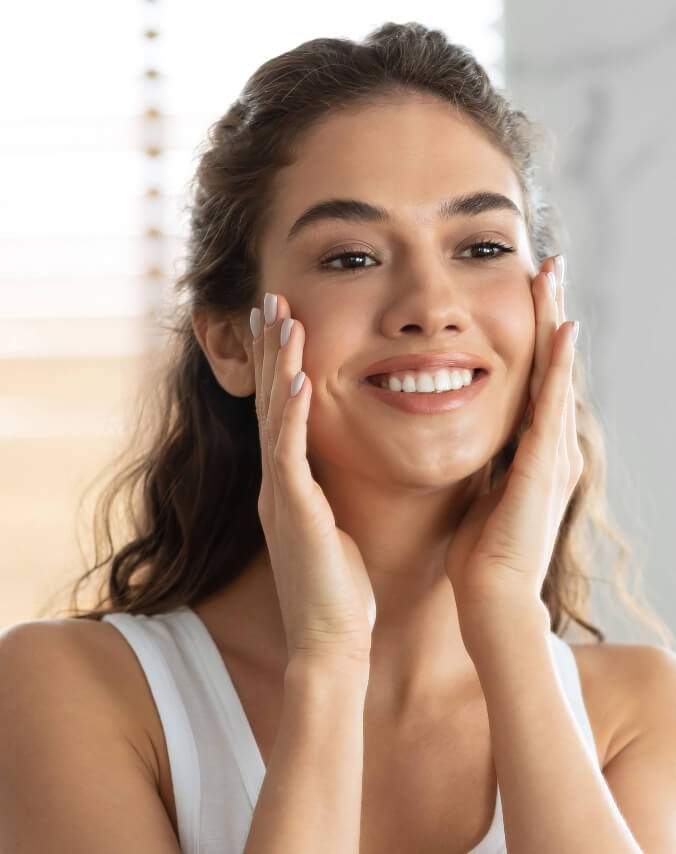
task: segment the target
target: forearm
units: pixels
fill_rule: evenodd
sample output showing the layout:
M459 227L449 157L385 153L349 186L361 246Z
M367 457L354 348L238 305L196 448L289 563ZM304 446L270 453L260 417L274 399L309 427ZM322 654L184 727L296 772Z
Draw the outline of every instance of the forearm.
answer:
M359 848L363 767L363 722L368 679L369 664L346 662L344 666L325 666L320 662L294 662L288 666L285 678L285 693L279 729L254 814L244 854L314 854L319 851L329 854L358 854Z
M504 606L501 614L483 622L465 641L478 673L487 705L493 753L501 796L508 854L602 854L642 854L621 814L597 763L590 757L558 679L549 639L549 617L544 606L521 614Z

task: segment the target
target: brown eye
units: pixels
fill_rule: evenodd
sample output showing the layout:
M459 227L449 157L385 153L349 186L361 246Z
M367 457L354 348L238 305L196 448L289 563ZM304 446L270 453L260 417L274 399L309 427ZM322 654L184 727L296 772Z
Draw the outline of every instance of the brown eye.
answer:
M501 257L502 254L514 253L514 249L499 242L495 241L478 241L465 248L461 254L468 251L472 252L476 250L480 254L474 254L469 257L472 259L478 260L487 259L493 259Z
M357 263L350 266L330 267L329 265L335 261L341 261L348 258L351 262L357 259L365 259L369 258L376 263L375 258L368 253L361 251L345 251L325 259L320 262L320 266L326 269L338 271L346 271L350 270L355 271L363 269L367 266L374 266L363 263Z

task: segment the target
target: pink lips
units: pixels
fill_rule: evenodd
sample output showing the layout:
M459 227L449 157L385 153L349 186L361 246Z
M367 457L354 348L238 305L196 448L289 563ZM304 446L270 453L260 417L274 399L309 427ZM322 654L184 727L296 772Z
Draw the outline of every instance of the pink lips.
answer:
M363 382L362 387L369 393L388 405L413 414L442 414L465 406L477 396L485 386L489 378L489 374L482 372L475 376L471 384L460 389L443 392L416 393L402 392L394 392L387 388L382 388L367 381Z

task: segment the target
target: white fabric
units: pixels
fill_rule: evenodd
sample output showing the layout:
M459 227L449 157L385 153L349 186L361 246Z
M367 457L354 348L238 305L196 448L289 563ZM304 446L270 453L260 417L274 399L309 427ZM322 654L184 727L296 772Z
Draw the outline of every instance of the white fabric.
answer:
M120 631L134 651L145 674L164 730L172 777L181 850L184 854L239 854L243 852L266 769L249 723L219 651L201 619L191 608L183 607L151 617L116 613L103 617ZM550 639L559 678L582 737L594 761L598 762L592 730L584 704L575 658L568 644L551 631ZM493 820L487 836L467 854L507 854L499 786Z

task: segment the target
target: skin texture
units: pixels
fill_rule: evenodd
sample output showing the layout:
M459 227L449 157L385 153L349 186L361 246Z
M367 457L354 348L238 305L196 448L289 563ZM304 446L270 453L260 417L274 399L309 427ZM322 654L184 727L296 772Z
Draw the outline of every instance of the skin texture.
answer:
M491 461L517 429L527 409L536 340L533 279L538 273L528 242L524 219L504 210L439 222L432 217L441 199L476 191L494 191L510 197L523 212L525 203L510 162L472 122L434 98L411 94L334 115L313 128L297 146L297 160L277 174L268 223L260 243L263 288L257 305L262 309L264 292L274 293L306 331L301 365L313 384L308 427L308 460L333 510L337 525L353 537L365 561L378 609L372 639L369 687L371 710L386 723L405 719L410 709L424 707L437 697L475 688L475 670L461 637L453 588L446 573L444 555L459 520L480 490ZM476 353L491 366L488 385L470 405L443 415L421 416L401 412L376 401L358 384L370 364L396 354L451 351ZM229 392L242 397L256 392L249 318L232 322L195 318L195 331L219 382ZM282 651L286 642L271 570L263 552L237 584L241 614L259 613L261 618L240 627L250 648ZM293 222L309 205L335 197L360 199L389 209L390 223L350 223L337 220L314 225L287 244L286 236ZM498 240L516 251L489 259L474 257L468 246L480 240ZM331 262L331 270L320 266L321 260L345 250L373 255L359 258L359 271L349 270L349 258Z

